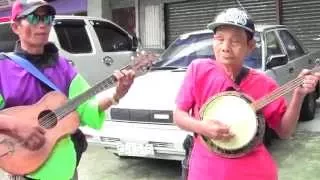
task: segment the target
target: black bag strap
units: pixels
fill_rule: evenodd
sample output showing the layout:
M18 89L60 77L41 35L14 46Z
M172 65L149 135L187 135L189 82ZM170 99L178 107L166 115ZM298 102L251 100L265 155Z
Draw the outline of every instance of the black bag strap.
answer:
M249 72L249 68L248 68L244 66L243 66L240 71L236 78L235 77L235 82L238 86L240 83L248 73Z

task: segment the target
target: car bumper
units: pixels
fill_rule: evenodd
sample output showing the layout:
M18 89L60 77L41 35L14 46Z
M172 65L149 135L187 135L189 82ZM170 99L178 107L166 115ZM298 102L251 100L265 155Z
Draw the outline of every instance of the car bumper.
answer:
M123 122L109 121L105 121L104 125L101 130L93 130L85 127L81 129L86 134L88 142L91 144L103 146L108 150L120 156L131 156L140 157L161 159L176 160L181 160L185 157L185 152L183 148L183 142L188 133L189 132L184 131L173 125L140 124L134 123Z

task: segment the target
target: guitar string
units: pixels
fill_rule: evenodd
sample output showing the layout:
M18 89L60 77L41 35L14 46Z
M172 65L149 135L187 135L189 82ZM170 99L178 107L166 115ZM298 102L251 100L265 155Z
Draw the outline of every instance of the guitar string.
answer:
M290 87L287 88L289 89L281 89L273 94L269 96L267 96L262 99L257 101L258 102L253 103L253 107L254 106L256 110L258 110L265 106L267 104L268 104L273 101L273 100L278 98L285 94L286 94L291 91L293 91L291 90L299 86L300 86L303 81L304 80L300 80L298 81L290 86ZM288 88L293 88L291 89Z
M255 107L259 107L256 109L260 109L263 104L282 94L285 94L285 92L290 91L298 84L299 86L301 82L303 82L302 76L293 80L281 87L277 89L272 93L264 97L263 97L255 103L254 104Z
M53 118L51 113L49 113L38 120L42 120L45 121L43 125L45 126L49 125L50 126L54 125L55 121L53 120L57 119L60 120L60 118L65 116L65 114L70 112L71 111L67 108L65 108L62 112L58 113L59 114L55 117L54 115ZM110 76L103 81L92 88L91 89L100 89L101 87L103 91L104 90L111 86L115 84L116 80L115 76L111 75L113 76ZM145 66L141 66L139 69L136 62L134 66L130 65L130 64L122 68L121 69L120 71L128 68L132 69L136 69L135 70L137 73L140 68L141 70L141 67L147 67ZM94 91L93 93L95 94L98 93ZM68 105L69 104L65 105L68 106ZM73 111L72 109L71 112ZM89 90L87 92L90 90L89 88ZM76 100L75 102L77 102ZM56 114L55 112L54 114Z
M66 113L72 112L73 110L70 111L68 108L64 108L64 110L57 114L59 115L53 117L51 113L49 113L38 120L42 120L45 122L41 125L46 126L50 126L54 125L55 121L53 120L57 119L60 120L60 118L65 116ZM100 89L104 90L108 88L116 83L116 79L114 75L110 76L103 81L92 88L91 87L91 91L93 89ZM130 67L131 69L135 69L136 72L137 70L137 68L132 68L135 66L128 65L124 67L120 70L126 69ZM94 94L97 94L97 92L95 91L91 92ZM77 104L77 101L73 101ZM70 105L71 104L67 104L66 106ZM89 89L87 92L90 90L90 89ZM101 91L99 90L98 90L99 92ZM56 114L55 112L54 114Z
M258 100L256 103L253 103L253 106L256 107L256 111L257 110L263 107L267 104L271 102L272 100L277 98L289 92L295 88L303 84L303 80L304 76L300 76L302 77L298 77L290 81L276 90L275 89L275 93L272 93L268 96L262 98L262 100ZM311 73L313 73L319 71L320 67L318 63L314 68L311 69ZM279 92L276 92L277 91Z
M134 63L135 61L134 65L129 64L120 69L120 71L126 69L132 69L136 71L134 72L138 72L142 70L145 71L144 67L148 67L146 65L150 66L153 62L158 56L157 54L153 53L148 53L144 55L146 56L151 56L153 57L149 59L146 61L145 59L143 64L143 60L133 60ZM53 118L51 113L49 113L38 120L42 120L46 121L46 120L48 121L43 124L45 125L54 125L55 121L53 120L57 119L60 120L60 118L65 116L66 113L70 113L70 110L66 108L62 112L55 117L54 115ZM91 89L98 88L104 88L101 90L104 90L113 85L116 81L116 79L114 75L111 75L103 81L92 88L85 92L87 92ZM139 51L137 54L137 58L139 55ZM96 94L98 93L94 91L93 93ZM104 84L104 81L106 81L106 84ZM74 109L71 110L71 111L72 112ZM68 106L68 105L69 104L65 105Z
M45 127L49 126L50 127L55 124L55 121L53 120L60 120L60 118L64 117L66 113L68 113L70 110L71 112L74 111L69 109L70 108L64 108L64 110L58 113L49 113L39 119L42 123L43 122L45 123L40 124ZM115 82L113 78L115 77L111 76L105 80L107 82L100 84L98 84L96 88L98 89L103 88L101 89L105 89L113 85ZM76 102L74 103L78 102L76 100L74 101L69 101L69 103L72 102ZM66 107L68 107L70 104L67 103L65 106ZM92 92L92 93L96 94L96 91ZM55 114L56 116L52 115Z
M303 80L304 76L303 76L296 78L288 83L287 83L283 86L277 89L278 92L274 93L270 93L272 94L263 98L261 99L263 100L258 100L257 103L254 104L255 107L260 107L256 109L258 109L263 108L261 107L265 106L263 105L268 103L268 101L272 101L275 98L277 98L289 92L293 89L303 84ZM311 72L312 73L318 71L320 67L318 65L312 69Z

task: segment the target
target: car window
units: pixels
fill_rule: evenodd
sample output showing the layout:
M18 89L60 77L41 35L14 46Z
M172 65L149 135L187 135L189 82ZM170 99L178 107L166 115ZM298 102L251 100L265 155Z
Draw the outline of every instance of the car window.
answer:
M97 35L102 48L104 52L109 52L126 51L131 50L131 43L130 39L127 34L117 27L110 23L102 21L98 21L94 20L95 21L91 21L93 25L95 31Z
M271 31L266 33L266 45L267 55L267 59L272 55L284 54L283 53L281 49L281 46L277 37L274 31Z
M160 57L160 61L156 64L153 66L157 67L174 66L183 67L187 67L194 59L201 58L209 58L213 56L212 43L212 33L201 33L203 34L183 35L181 36L174 41L164 52Z
M302 48L292 35L286 30L280 30L279 33L280 37L282 40L287 51L289 59L291 60L299 57L303 55L304 54L304 50Z
M85 27L85 22L82 20L56 20L54 27L55 30L58 38L58 40L61 46L61 48L71 53L88 53L92 52L92 48L91 43L89 39L87 31Z
M18 36L12 31L10 23L2 23L4 24L0 24L0 52L12 52L14 50L15 44L18 39Z
M258 32L256 32L254 36L254 40L256 41L256 47L249 56L246 57L244 63L247 67L248 66L252 68L259 69L262 67L262 55L261 34Z

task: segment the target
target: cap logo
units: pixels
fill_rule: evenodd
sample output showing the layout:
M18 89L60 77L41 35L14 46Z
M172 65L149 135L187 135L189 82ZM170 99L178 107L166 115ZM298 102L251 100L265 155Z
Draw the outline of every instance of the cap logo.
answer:
M247 23L247 21L248 17L246 13L237 9L230 9L226 12L217 17L216 22L232 22L241 25L245 26Z

